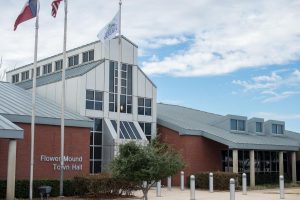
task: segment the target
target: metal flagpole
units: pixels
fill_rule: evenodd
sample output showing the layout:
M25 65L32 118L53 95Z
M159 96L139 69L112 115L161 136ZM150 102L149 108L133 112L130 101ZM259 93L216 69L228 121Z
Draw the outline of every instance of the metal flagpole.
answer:
M118 137L116 141L117 141L117 147L116 147L118 150L116 153L117 155L119 150L120 140L120 100L121 86L120 81L121 83L121 57L122 59L121 53L122 55L121 42L122 38L121 37L121 11L122 1L120 0L119 3L119 42L119 51L118 68L118 83L117 100L117 137Z
M35 39L34 58L33 77L32 96L32 110L31 129L31 145L30 164L30 187L29 196L30 200L32 200L33 196L33 177L34 157L34 149L35 129L35 111L36 107L35 103L36 99L36 76L37 60L38 40L39 19L39 1L37 1L37 12L35 26Z
M64 25L64 32L63 51L63 57L62 76L62 89L61 108L61 153L60 166L61 164L60 173L60 196L63 196L63 190L64 170L64 137L65 125L64 121L65 97L65 70L67 66L66 44L67 38L67 19L68 5L68 1L66 0L64 0L64 8L65 12Z

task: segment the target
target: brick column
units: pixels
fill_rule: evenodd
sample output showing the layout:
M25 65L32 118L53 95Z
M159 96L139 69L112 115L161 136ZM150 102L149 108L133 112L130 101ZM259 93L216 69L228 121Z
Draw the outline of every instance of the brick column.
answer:
M7 181L6 199L9 200L14 200L15 194L15 181L16 163L16 140L11 140L13 139L9 140L8 155Z
M284 175L284 170L283 155L283 151L280 151L279 154L279 175Z
M232 149L233 163L233 173L238 173L238 151L239 150L235 149L233 151Z
M254 150L251 150L250 153L250 186L253 187L255 186L255 154Z

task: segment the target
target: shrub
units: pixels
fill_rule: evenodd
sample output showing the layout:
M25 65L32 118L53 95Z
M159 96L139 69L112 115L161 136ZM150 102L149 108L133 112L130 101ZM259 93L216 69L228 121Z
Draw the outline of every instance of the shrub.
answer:
M240 175L236 173L224 172L213 172L213 174L214 180L213 178L214 188L216 190L229 190L229 182L231 178L234 178L236 182L235 184L237 189L241 188L240 187L241 179ZM195 187L201 189L208 189L209 187L209 172L201 172L195 174ZM188 179L188 187L190 183L190 176Z

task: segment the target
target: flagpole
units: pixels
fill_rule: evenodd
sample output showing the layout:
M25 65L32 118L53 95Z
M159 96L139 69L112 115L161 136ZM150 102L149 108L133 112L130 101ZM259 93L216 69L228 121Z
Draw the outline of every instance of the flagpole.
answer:
M117 145L118 151L115 153L118 154L119 148L118 148L120 144L120 100L121 86L120 81L121 83L121 61L122 55L121 43L122 39L121 32L121 12L122 0L120 0L119 3L119 38L118 44L119 42L119 51L118 68L118 83L117 100L117 141Z
M66 51L67 31L67 19L68 5L68 1L66 0L64 0L64 8L65 12L64 23L64 32L63 51L63 57L62 76L62 89L61 108L61 153L60 166L61 164L60 173L60 195L62 198L63 194L63 190L64 170L64 140L65 124L64 120L65 98L65 70L67 67L67 58Z
M36 98L36 77L37 59L38 43L38 39L39 19L39 0L38 2L37 7L37 12L35 26L35 39L34 58L33 77L32 96L32 110L31 129L31 145L30 164L30 187L29 196L30 200L32 200L33 196L33 177L34 157L34 149L35 129L35 118L36 102L35 104Z

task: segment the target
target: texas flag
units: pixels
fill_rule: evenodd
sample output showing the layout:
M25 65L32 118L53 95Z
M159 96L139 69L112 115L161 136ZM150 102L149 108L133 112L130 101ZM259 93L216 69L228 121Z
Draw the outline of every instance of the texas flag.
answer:
M38 8L38 0L27 0L23 9L17 18L14 25L14 31L16 30L18 25L23 22L33 18L37 16Z

